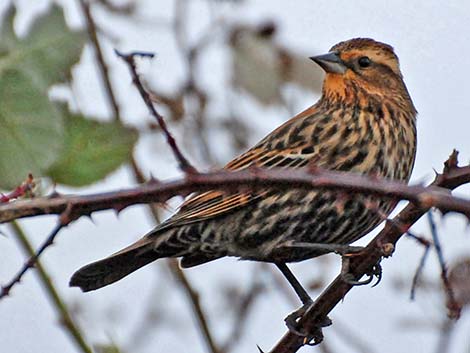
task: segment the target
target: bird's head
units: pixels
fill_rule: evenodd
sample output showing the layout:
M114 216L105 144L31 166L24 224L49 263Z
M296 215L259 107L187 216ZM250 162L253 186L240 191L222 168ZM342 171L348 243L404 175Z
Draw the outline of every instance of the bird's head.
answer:
M327 54L311 57L311 59L324 69L326 73L323 89L323 95L347 101L361 99L363 95L369 96L373 95L386 98L397 96L409 96L400 71L398 58L391 46L368 38L357 38L342 42L333 46Z

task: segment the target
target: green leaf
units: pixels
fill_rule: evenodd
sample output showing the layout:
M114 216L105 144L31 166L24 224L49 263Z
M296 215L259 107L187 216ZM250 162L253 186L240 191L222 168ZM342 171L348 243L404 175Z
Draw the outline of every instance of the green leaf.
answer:
M17 37L13 29L14 10L10 8L7 12L0 28L0 189L9 189L15 187L30 172L37 176L42 174L58 157L64 142L64 133L63 118L59 109L49 101L48 90L52 84L64 82L70 77L70 68L79 60L86 38L84 33L70 31L67 27L61 10L54 5L49 12L35 21L26 37L21 39Z
M35 176L41 175L44 167L51 165L60 151L63 141L63 126L62 117L59 110L53 105L49 101L46 93L36 87L29 76L23 72L14 69L4 71L0 77L0 188L14 188L29 172Z
M73 186L82 186L87 185L102 179L121 165L130 160L134 146L138 138L137 132L116 122L101 122L90 120L78 115L74 115L70 114L65 118L66 144L59 159L52 165L47 174L56 182Z

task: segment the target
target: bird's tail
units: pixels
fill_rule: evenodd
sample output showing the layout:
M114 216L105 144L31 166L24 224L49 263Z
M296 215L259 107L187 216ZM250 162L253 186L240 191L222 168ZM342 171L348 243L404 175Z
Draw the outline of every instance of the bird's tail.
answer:
M154 241L148 237L144 237L133 244L110 256L101 260L94 262L83 267L74 273L70 280L69 285L73 287L79 287L84 292L95 290L113 283L119 280L146 265L158 259L158 258L171 256L171 254L156 251L154 245Z

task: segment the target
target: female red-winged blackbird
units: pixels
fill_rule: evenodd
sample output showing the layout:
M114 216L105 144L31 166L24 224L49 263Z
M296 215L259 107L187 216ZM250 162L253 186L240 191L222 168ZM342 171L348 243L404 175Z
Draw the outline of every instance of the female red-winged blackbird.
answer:
M91 291L115 282L143 266L162 257L181 257L181 266L185 268L198 265L226 256L234 256L243 259L276 263L291 283L296 283L284 263L305 260L328 252L327 246L333 244L348 244L362 237L382 221L380 214L389 214L394 205L392 201L377 200L380 213L366 205L373 198L355 195L350 197L330 191L297 189L263 188L230 193L219 190L202 193L189 198L175 215L154 229L140 240L109 257L81 268L71 277L70 285L79 287L84 291ZM326 71L322 97L316 104L291 119L268 135L255 146L224 167L229 170L238 170L253 166L269 168L301 168L310 162L322 168L365 174L370 173L387 178L408 181L413 167L416 147L416 112L400 72L398 59L391 46L369 39L357 38L334 45L328 54L310 58Z

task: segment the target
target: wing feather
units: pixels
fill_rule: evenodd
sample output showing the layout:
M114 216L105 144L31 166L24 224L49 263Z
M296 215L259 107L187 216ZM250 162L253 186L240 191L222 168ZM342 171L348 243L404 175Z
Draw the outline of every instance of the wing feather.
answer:
M203 220L217 217L245 206L262 197L267 193L266 189L235 192L225 192L221 190L215 190L193 195L188 198L181 206L179 210L176 214L161 225L164 228L197 222ZM307 141L303 144L294 148L290 147L273 149L267 149L265 144L271 136L271 134L257 145L227 164L224 169L233 171L245 169L254 166L269 168L299 168L307 164L312 157L301 152L305 147L309 147ZM308 115L313 115L313 110L309 109L289 121L278 129L283 128ZM286 142L279 145L288 145Z

